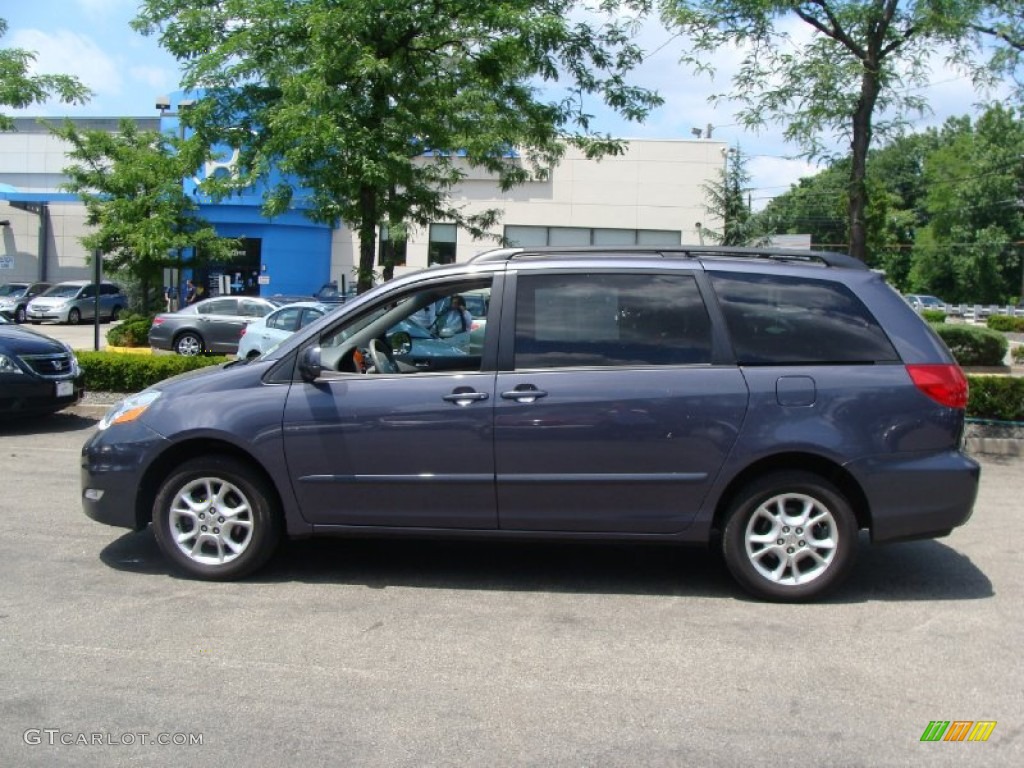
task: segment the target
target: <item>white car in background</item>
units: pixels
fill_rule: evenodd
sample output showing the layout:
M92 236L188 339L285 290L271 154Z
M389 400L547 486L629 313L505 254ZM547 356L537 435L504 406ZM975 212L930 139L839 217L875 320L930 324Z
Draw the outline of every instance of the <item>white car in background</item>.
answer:
M244 327L238 344L237 357L241 359L252 359L259 356L301 328L318 319L338 305L327 305L316 302L296 302L282 307Z

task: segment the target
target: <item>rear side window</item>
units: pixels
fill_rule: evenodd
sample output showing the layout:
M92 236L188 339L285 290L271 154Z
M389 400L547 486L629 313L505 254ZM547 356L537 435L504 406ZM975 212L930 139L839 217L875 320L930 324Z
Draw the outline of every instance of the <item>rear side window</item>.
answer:
M582 366L660 366L709 363L711 358L711 338L709 317L694 279L691 275L668 274L557 274L553 275L520 275L517 281L515 363L516 369Z
M297 327L302 308L298 307L289 307L278 312L270 319L266 323L267 327L279 330L288 331L294 331Z
M711 279L726 319L737 362L746 365L831 364L898 362L899 358L889 339L865 306L846 286L832 281L770 275L741 275L730 273L710 273Z

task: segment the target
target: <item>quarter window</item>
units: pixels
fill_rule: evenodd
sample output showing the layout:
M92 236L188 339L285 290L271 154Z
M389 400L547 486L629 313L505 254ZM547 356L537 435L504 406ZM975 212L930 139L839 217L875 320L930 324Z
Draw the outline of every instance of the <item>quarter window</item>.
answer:
M520 275L518 279L516 310L515 365L516 369L580 366L658 366L709 363L711 359L711 338L709 317L694 278L689 275L649 274L610 274Z
M899 358L889 339L865 306L846 286L832 281L769 275L745 275L729 273L711 273L711 279L726 319L737 362L746 365L836 364L894 362Z

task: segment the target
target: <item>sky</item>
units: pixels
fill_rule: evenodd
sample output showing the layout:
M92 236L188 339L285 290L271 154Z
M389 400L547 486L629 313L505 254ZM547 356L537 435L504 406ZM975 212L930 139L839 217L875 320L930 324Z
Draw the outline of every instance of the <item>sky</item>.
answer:
M6 114L36 116L157 116L156 97L178 90L179 68L174 58L160 47L157 39L136 34L128 25L137 10L138 0L0 0L0 17L8 22L8 34L0 40L0 47L25 49L36 53L34 72L75 74L95 93L88 105L74 106L49 103ZM740 127L730 105L713 106L707 96L729 90L729 76L739 59L737 51L723 51L714 57L715 78L694 75L678 64L682 44L670 32L654 22L644 25L638 40L648 56L633 76L633 83L659 91L666 102L641 125L623 121L591 104L597 119L594 128L624 138L693 140L693 131L712 125L712 137L739 148L747 163L754 208L759 209L772 197L786 191L799 177L813 173L816 167L797 157L798 148L783 141L780 128L771 128L755 134ZM931 113L912 122L915 132L942 124L948 117L975 113L986 95L977 93L968 79L936 62L930 84L923 92L931 104Z

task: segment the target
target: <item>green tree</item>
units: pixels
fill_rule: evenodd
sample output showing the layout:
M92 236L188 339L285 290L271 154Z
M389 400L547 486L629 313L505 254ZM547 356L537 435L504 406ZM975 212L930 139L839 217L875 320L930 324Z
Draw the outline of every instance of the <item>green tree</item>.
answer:
M203 148L196 143L183 141L174 136L153 131L140 130L134 121L122 120L117 134L99 130L80 130L69 120L51 130L71 145L68 156L74 163L63 170L67 178L64 188L80 197L86 207L88 224L96 229L80 239L84 248L102 253L110 269L131 275L140 282L143 311L148 311L151 293L161 285L163 268L183 266L182 253L192 248L217 261L229 261L236 249L236 241L219 238L214 228L197 215L197 204L183 190L182 179L192 176L206 158Z
M740 102L738 118L742 124L759 129L769 122L783 123L785 138L799 145L807 157L827 156L826 140L838 135L850 139L847 209L850 254L865 261L869 256L867 159L874 138L892 135L903 125L905 116L926 106L914 87L926 84L929 58L937 46L946 45L962 62L968 62L975 36L970 24L987 4L965 0L661 0L665 21L690 37L690 47L684 51L683 61L704 70L707 55L724 46L744 45L744 57L732 83L732 93L717 95L716 100L734 99ZM790 32L794 20L807 25L811 34L805 42L797 42Z
M1020 75L1021 66L1024 65L1024 5L1018 0L993 0L982 4L981 12L971 28L980 35L980 41L992 43L994 50L990 63L992 71L998 76L1010 77L1016 82L1018 99L1024 102L1024 80Z
M453 222L479 237L498 219L499 210L469 216L450 202L449 193L471 167L487 169L504 190L545 173L573 143L593 157L622 150L619 142L591 130L592 110L599 101L629 119L640 120L661 100L649 91L629 84L625 77L643 56L631 39L630 18L621 14L582 16L573 0L350 0L224 0L212 4L188 0L143 0L134 27L147 34L158 34L162 45L183 63L183 87L203 91L186 120L205 143L224 142L240 150L237 177L214 182L209 189L219 195L266 178L274 167L304 187L303 203L311 219L332 225L342 220L359 233L358 289L371 284L376 230L381 223L420 226L439 221ZM287 182L268 186L264 209L271 216L295 204L297 190ZM600 0L603 10L643 9L647 2Z
M918 232L911 280L913 286L933 290L951 301L989 303L1001 303L1022 296L1022 244L1024 237L1024 119L1014 110L995 104L973 123L967 117L948 120L942 131L943 143L926 157L923 173L927 193L924 200L927 222Z
M13 48L0 48L0 106L22 108L55 97L64 103L86 103L92 92L73 76L65 75L31 74L30 70L35 58L34 52ZM0 130L11 130L14 124L12 118L0 112ZM0 39L6 34L8 27L6 20L0 18Z
M759 245L767 239L759 225L762 220L753 215L749 204L750 186L750 176L746 169L747 161L738 146L726 152L724 165L719 180L703 185L706 202L705 211L723 224L721 232L708 228L703 230L704 235L716 243L728 246L740 246Z

